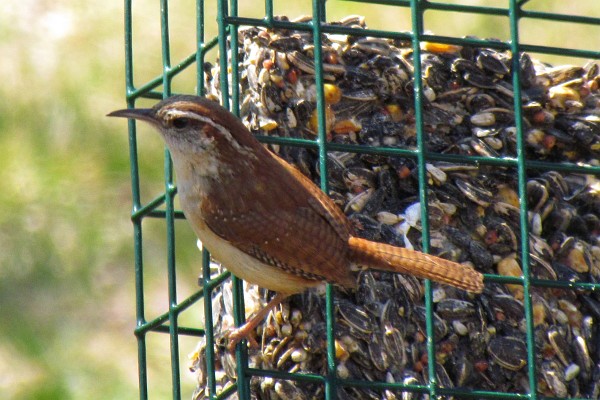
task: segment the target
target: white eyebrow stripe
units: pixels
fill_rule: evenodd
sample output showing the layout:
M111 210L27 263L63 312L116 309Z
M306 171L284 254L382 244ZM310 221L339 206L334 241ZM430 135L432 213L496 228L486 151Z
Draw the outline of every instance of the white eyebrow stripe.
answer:
M221 125L216 123L212 119L198 114L192 111L184 111L173 109L166 111L166 119L171 120L177 118L187 118L195 120L209 125L218 130L227 140L232 146L241 152L243 152L248 156L254 158L256 157L253 153L252 149L246 148L245 146L241 146L233 137L231 133L228 129Z
M197 114L193 112L188 111L172 110L168 110L167 115L168 119L183 118L187 118L196 120L206 124L210 125L221 132L225 136L227 140L233 143L237 144L230 132L224 127L216 123L211 119Z

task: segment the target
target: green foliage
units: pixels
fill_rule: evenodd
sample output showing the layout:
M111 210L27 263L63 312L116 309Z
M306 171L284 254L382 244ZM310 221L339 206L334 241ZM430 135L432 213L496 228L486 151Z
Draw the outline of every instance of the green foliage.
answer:
M0 314L0 368L3 378L0 382L0 397L26 399L106 398L101 393L112 393L119 398L135 398L135 349L132 335L131 233L128 215L130 201L127 144L123 131L110 126L102 115L121 103L122 62L119 8L76 9L63 1L49 7L37 4L3 5L1 12L4 83L0 89L0 146L3 150L0 160L0 176L4 189L0 193ZM129 358L123 361L109 360L122 354ZM114 296L125 298L116 308ZM114 55L110 58L101 57L111 49Z

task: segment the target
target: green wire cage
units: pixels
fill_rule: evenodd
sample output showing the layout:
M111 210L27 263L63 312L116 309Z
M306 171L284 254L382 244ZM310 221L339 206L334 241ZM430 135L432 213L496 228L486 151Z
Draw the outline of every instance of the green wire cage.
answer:
M427 362L423 374L429 378L425 382L411 383L341 378L338 373L335 342L334 289L328 285L325 297L327 340L323 374L301 374L250 367L247 353L240 345L236 351L236 382L223 390L216 390L212 295L229 276L227 272L217 276L211 273L209 252L204 248L201 259L202 271L199 290L188 298L180 299L177 294L175 244L175 220L185 218L176 207L177 192L169 155L165 153L164 175L165 191L150 201L143 202L140 193L141 182L138 158L138 139L135 122L129 121L129 134L133 203L132 218L134 229L138 357L140 399L153 398L148 379L160 379L160 384L172 387L172 398L179 399L193 395L182 390L181 356L194 350L180 345L182 335L206 339L206 398L215 399L235 398L254 399L250 384L252 377L270 377L282 380L307 383L321 387L319 397L327 399L342 398L339 388L367 388L379 393L390 391L398 398L404 393L435 397L524 399L576 397L589 398L599 394L589 387L579 388L579 395L547 396L539 387L542 374L536 367L546 351L537 336L533 295L538 290L569 291L587 299L577 306L590 308L591 322L598 323L600 302L592 295L600 289L595 279L571 279L565 274L549 280L532 274L529 232L532 224L528 194L528 176L553 171L594 177L600 174L600 167L591 163L528 159L523 86L519 55L523 52L600 60L600 50L593 48L578 49L528 44L520 41L520 24L526 21L543 22L551 25L566 22L596 29L596 36L600 38L600 17L529 10L527 0L507 0L494 7L416 0L394 0L356 1L366 7L382 5L403 11L408 17L404 31L363 29L329 23L328 11L336 7L336 2L313 0L308 10L310 17L296 22L276 17L274 0L264 0L264 13L260 18L240 14L237 2L221 0L209 6L202 0L186 5L188 14L195 14L195 50L183 59L171 60L170 22L169 7L175 3L164 0L151 5L160 12L160 30L153 37L160 38L162 69L153 79L143 80L138 77L134 56L135 46L146 39L135 37L137 24L132 0L125 0L126 101L133 108L140 99L160 100L176 93L173 82L183 74L194 75L195 94L205 95L207 76L218 52L218 81L220 100L238 115L242 104L239 81L238 52L230 50L229 45L240 41L240 29L249 26L311 33L314 41L315 117L316 121L314 139L260 135L258 139L269 145L308 148L317 156L322 190L328 190L328 154L336 151L409 159L414 163L415 179L418 183L417 199L420 203L421 245L424 253L431 250L428 198L428 164L435 162L459 163L465 165L504 168L514 173L518 198L519 241L517 255L522 267L522 276L506 276L486 270L486 284L517 285L522 288L523 331L526 347L523 370L527 391L509 392L474 386L452 388L440 383L436 362ZM420 60L426 43L510 52L508 80L514 91L511 109L514 114L515 154L510 156L444 154L429 149L424 110L428 99L423 77L427 74L422 63L414 62L412 87L415 131L414 148L336 143L328 140L324 60L320 39L325 34L361 37L387 38L403 43L414 59ZM166 226L168 308L160 315L148 320L144 285L143 222L149 218L159 218ZM500 18L507 24L508 38L501 40L434 35L429 33L423 17L429 12L478 15L482 18ZM147 355L150 335L169 335L171 355L171 377L149 378ZM424 299L425 321L423 332L427 358L435 361L437 353L435 335L433 286L425 281ZM245 318L242 282L233 278L235 324L241 324ZM588 381L600 380L600 344L587 344L591 362ZM180 315L189 308L203 315L205 329L180 324ZM592 338L600 341L600 328L591 325ZM207 19L207 11L212 17L216 6L216 21ZM590 141L589 145L595 152L597 143Z

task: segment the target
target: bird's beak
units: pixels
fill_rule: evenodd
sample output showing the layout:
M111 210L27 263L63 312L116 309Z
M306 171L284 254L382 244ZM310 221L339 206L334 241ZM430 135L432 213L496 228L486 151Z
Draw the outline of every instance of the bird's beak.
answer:
M145 121L155 125L157 124L156 114L154 109L147 109L141 108L139 109L126 109L116 110L106 115L109 117L118 117L135 119Z

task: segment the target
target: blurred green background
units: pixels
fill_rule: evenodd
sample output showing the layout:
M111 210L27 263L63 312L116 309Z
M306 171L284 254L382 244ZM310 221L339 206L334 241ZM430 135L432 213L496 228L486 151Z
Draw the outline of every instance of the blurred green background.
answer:
M0 180L3 184L0 197L0 399L137 399L137 350L134 335L135 311L129 166L125 121L105 118L105 113L124 106L123 2L83 2L72 0L11 0L0 2L0 73L3 78L0 87ZM159 3L155 0L134 1L135 82L138 86L161 73ZM144 233L148 319L167 310L164 232L162 221L156 220L144 223ZM600 28L523 20L521 38L526 43L589 49L600 49ZM425 15L425 28L438 34L509 38L508 22L505 18L430 12ZM329 1L327 8L330 21L349 14L365 14L369 27L396 30L410 30L409 11L399 8ZM148 201L162 190L163 147L159 137L144 127L140 129L140 159L143 201ZM201 266L194 237L183 220L177 223L178 290L181 299L196 290L195 283ZM192 53L195 47L194 1L171 1L172 63ZM168 336L156 333L149 338L150 398L170 398ZM597 0L572 2L531 0L525 8L599 17ZM311 0L275 2L275 13L295 16L310 13ZM191 394L194 384L192 376L186 373L186 355L194 350L196 340L187 338L182 343L183 394ZM174 80L175 91L194 93L195 86L194 67ZM261 17L265 9L257 1L240 1L240 15ZM208 31L215 33L215 1L206 1ZM447 1L475 5L506 6L507 0ZM202 325L199 307L190 310L184 321L192 326ZM546 62L583 64L587 61L535 55Z

